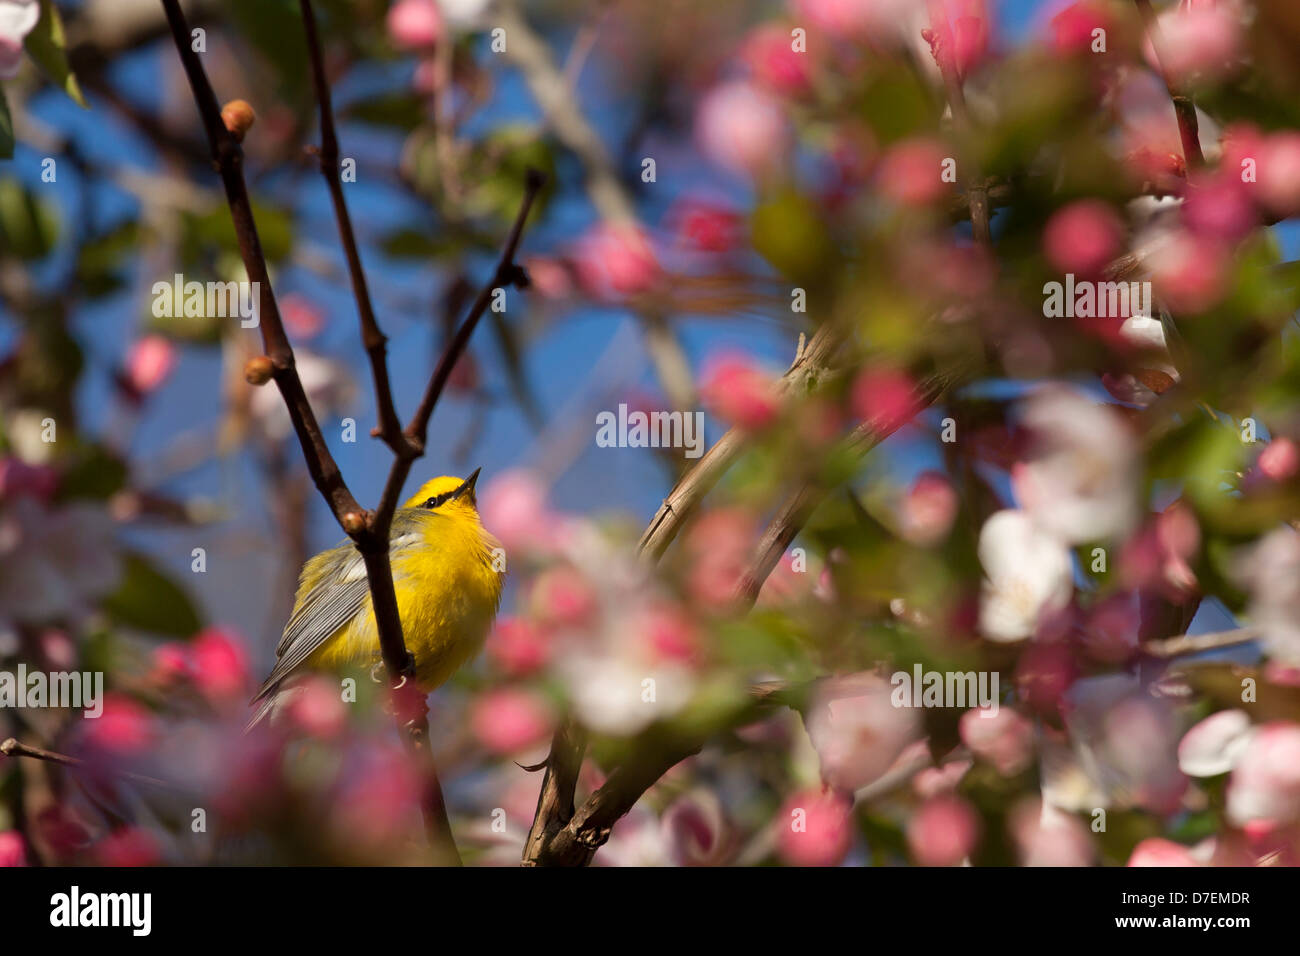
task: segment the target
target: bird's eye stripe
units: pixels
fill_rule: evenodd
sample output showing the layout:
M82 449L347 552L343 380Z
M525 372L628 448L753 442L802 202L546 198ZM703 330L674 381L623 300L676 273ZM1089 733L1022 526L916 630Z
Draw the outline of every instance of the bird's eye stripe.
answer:
M444 493L437 496L427 499L424 505L427 508L436 508L447 501L450 496L450 493Z

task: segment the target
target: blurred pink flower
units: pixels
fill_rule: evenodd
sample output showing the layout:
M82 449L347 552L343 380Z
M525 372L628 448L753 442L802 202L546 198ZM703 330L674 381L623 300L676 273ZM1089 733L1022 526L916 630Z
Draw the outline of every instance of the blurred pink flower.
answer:
M1300 725L1283 722L1272 722L1259 727L1242 751L1232 771L1227 793L1227 814L1230 820L1240 826L1260 820L1289 824L1300 819Z
M919 796L926 799L953 792L973 766L973 761L953 759L938 767L926 767L916 773L912 780L913 791ZM906 749L894 765L909 760L909 752L914 746L919 753L928 753L928 747L925 741L919 741Z
M1053 16L1049 22L1051 47L1057 54L1087 53L1091 51L1094 40L1093 31L1099 28L1109 34L1113 26L1113 18L1105 0L1081 0L1061 10Z
M1029 642L1016 663L1015 683L1025 707L1029 710L1054 718L1058 716L1065 696L1077 676L1077 667L1069 648L1063 641L1039 641Z
M900 516L900 532L907 541L918 546L926 547L939 543L946 538L959 509L959 501L950 481L941 472L927 471L918 476L903 499Z
M164 685L180 679L191 677L193 670L193 663L189 645L174 641L158 645L151 653L151 666L150 677L152 681Z
M701 398L710 411L726 421L743 428L754 430L768 426L776 419L779 409L779 401L774 378L758 367L748 355L738 352L725 352L713 356L706 362L701 378L700 392Z
M142 867L158 865L162 859L161 849L155 837L145 829L135 826L129 826L110 833L95 844L93 852L97 865L109 867Z
M1300 132L1284 131L1270 135L1255 154L1257 158L1257 182L1261 205L1276 217L1291 217L1300 213ZM1237 165L1233 168L1239 176L1242 168Z
M1094 660L1112 664L1124 663L1133 657L1138 650L1140 615L1131 593L1119 593L1103 599L1090 607L1084 627L1083 644L1089 655Z
M758 86L748 82L732 80L716 87L706 93L698 108L695 126L696 139L704 155L714 163L733 172L757 176L773 168L781 160L789 139L788 123L780 102Z
M526 469L518 468L504 471L493 477L479 495L479 511L484 527L499 539L507 551L540 549L548 542L556 519L547 506L547 488L538 473Z
M942 795L928 800L914 812L906 827L906 837L913 858L922 866L953 866L962 863L973 850L979 837L980 820L968 801L954 795Z
M869 366L860 373L853 383L850 400L853 413L864 423L869 423L875 431L881 434L890 434L909 421L916 415L920 408L914 384L908 375L894 368Z
M340 692L339 684L325 677L313 675L304 680L294 688L288 706L288 716L295 726L307 735L321 739L333 739L343 731L347 721L347 711Z
M27 861L25 841L19 832L12 830L0 831L0 868L14 868L27 866Z
M669 213L668 218L673 221L680 241L687 247L706 252L725 252L737 247L743 230L743 224L740 215L732 209L720 204L698 199L686 199L678 202Z
M886 679L875 674L866 672L820 680L805 714L805 724L810 740L820 759L822 780L838 790L855 791L878 779L892 764L906 746L922 734L917 711L909 707L895 707L891 699L892 687Z
M959 76L963 76L985 59L988 53L990 42L989 10L985 0L929 0L928 7L931 16L930 27L921 34L930 45L932 55L942 68L942 58L950 57Z
M1140 841L1134 848L1126 865L1130 867L1192 867L1204 865L1193 857L1189 849L1182 845L1163 838L1151 837Z
M176 349L171 341L160 335L148 335L135 341L128 351L125 373L127 382L136 395L145 395L157 389L169 376L176 362Z
M647 233L639 225L599 223L578 240L574 253L574 262L579 282L588 294L598 299L615 300L648 292L662 279L662 271Z
M1034 732L1032 723L1013 708L1003 705L995 712L975 709L967 710L960 719L959 730L962 741L973 754L989 762L1003 776L1012 776L1019 773L1031 764L1034 754Z
M1269 442L1259 456L1257 463L1259 471L1272 481L1285 481L1295 476L1300 470L1300 449L1292 439L1285 437L1278 437Z
M218 627L210 627L200 632L195 638L192 645L192 655L195 685L210 699L217 702L226 702L244 697L247 693L250 675L248 656L242 638L229 630Z
M884 152L876 169L876 186L883 195L900 204L910 206L925 206L935 201L951 192L951 184L942 181L943 163L950 153L942 144L930 139L914 138L895 143Z
M349 754L345 767L340 773L341 788L331 803L332 828L336 837L345 847L379 848L412 838L418 831L420 817L419 804L424 786L407 754L395 743L378 744L370 740L364 747Z
M389 9L386 18L386 26L389 37L396 48L405 51L433 48L444 31L443 17L435 0L397 0Z
M543 630L525 618L511 615L498 619L487 640L486 649L489 657L509 676L524 676L535 672L545 665L551 654L550 644Z
M569 565L554 565L541 572L534 581L530 595L530 608L539 621L552 626L579 628L590 622L597 609L596 595L591 585L581 572Z
M515 754L538 743L550 734L554 721L554 712L545 700L533 692L517 688L503 687L490 690L476 698L472 704L470 720L475 735L488 750L500 754Z
M1189 180L1189 187L1183 209L1184 220L1193 233L1230 242L1244 238L1257 224L1257 217L1248 191L1250 187L1241 181L1241 170L1227 169L1220 173L1192 175Z
M1300 535L1289 526L1283 525L1271 531L1252 546L1238 563L1237 574L1250 593L1251 599L1248 609L1251 621L1261 631L1261 642L1270 657L1287 664L1300 665Z
M791 28L779 23L764 23L752 30L744 42L740 56L748 66L756 80L765 87L781 95L797 96L807 91L811 86L810 53L795 51Z
M156 735L152 713L133 698L118 692L109 692L104 695L101 716L84 721L84 732L86 743L107 753L120 754L131 754L146 750L153 742Z
M1124 226L1119 216L1109 204L1099 200L1086 199L1076 201L1056 211L1046 224L1043 235L1044 252L1050 263L1062 273L1074 273L1082 276L1097 274L1119 251L1124 238Z
M632 624L639 643L653 659L691 662L699 652L699 629L686 610L677 604L661 601L653 604L635 615Z
M325 317L319 308L308 297L295 293L291 293L280 299L279 308L284 325L294 339L309 339L317 335L324 327Z
M1088 829L1079 819L1037 799L1029 799L1021 802L1013 807L1008 819L1009 828L1017 846L1023 866L1087 866L1092 862L1095 853Z
M1219 301L1227 290L1229 260L1224 244L1215 238L1175 230L1147 251L1146 258L1157 292L1175 313L1195 313L1207 310Z
M530 289L546 299L553 300L562 300L573 294L574 278L568 266L562 260L543 256L529 256L523 262L530 281Z
M1254 732L1249 715L1238 708L1220 711L1200 721L1186 732L1178 746L1178 766L1184 774L1194 777L1210 777L1229 772L1233 767L1248 744Z
M789 797L778 813L775 825L779 831L778 849L785 861L796 866L836 866L844 859L852 839L852 804L848 798L830 791L808 789L796 793Z
M1144 56L1153 69L1163 69L1171 82L1177 85L1216 79L1229 73L1239 62L1243 52L1244 30L1240 13L1228 4L1198 4L1194 7L1181 6L1164 12L1157 19L1157 30L1162 42L1157 55L1148 36L1144 44Z
M711 790L694 790L678 798L664 811L661 822L669 857L674 864L680 866L717 866L725 864L735 845L735 840L721 802Z

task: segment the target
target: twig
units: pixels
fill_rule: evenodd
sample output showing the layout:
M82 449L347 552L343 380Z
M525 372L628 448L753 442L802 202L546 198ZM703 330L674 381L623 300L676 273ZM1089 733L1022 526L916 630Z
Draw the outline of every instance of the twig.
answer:
M328 186L345 254L360 321L362 340L368 356L374 382L378 423L372 434L382 438L396 454L402 454L405 442L394 404L386 361L386 337L378 326L342 186L339 165L340 156L329 85L324 66L313 7L310 0L300 0L315 90L319 106L321 145L315 151L321 172Z
M76 769L86 767L85 760L23 743L14 738L9 738L0 743L0 753L7 757L25 757L37 759ZM169 790L176 789L173 785L156 778L123 770L114 770L113 773L131 781Z
M1134 0L1152 47L1162 78L1170 95L1175 111L1185 160L1188 170L1205 164L1200 144L1198 122L1194 100L1191 96L1174 84L1164 66L1160 50L1162 45L1156 16L1149 0Z
M1227 631L1178 636L1149 642L1142 645L1142 650L1152 656L1165 659L1243 644L1257 640L1262 635L1256 627L1247 626Z

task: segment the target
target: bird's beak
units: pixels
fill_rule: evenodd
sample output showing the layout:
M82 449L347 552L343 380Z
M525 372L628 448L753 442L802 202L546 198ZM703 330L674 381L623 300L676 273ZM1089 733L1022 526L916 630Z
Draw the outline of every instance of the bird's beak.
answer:
M468 494L473 501L476 495L474 494L476 483L481 471L481 467L474 470L461 486L457 493L457 497Z

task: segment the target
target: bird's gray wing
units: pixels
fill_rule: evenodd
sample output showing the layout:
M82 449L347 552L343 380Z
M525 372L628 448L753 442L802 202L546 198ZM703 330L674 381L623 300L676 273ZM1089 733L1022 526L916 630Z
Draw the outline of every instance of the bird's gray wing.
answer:
M320 557L338 562L338 566L318 575L318 584L301 596L276 649L277 662L253 699L253 703L269 695L285 678L362 609L369 591L362 557L349 544Z

